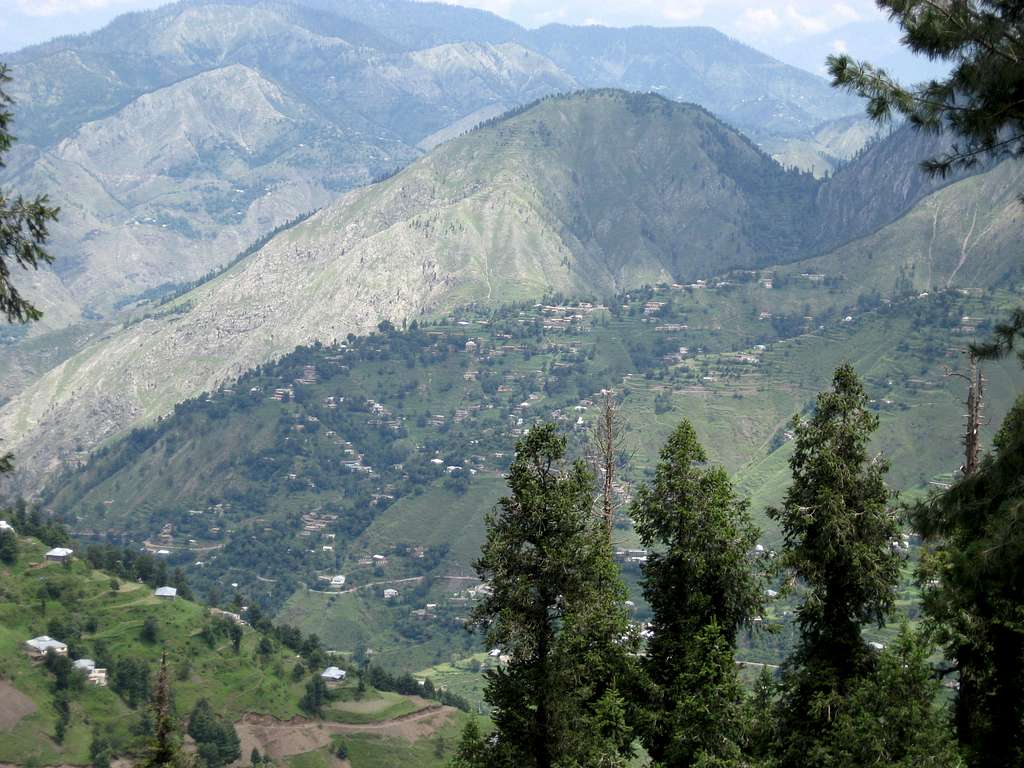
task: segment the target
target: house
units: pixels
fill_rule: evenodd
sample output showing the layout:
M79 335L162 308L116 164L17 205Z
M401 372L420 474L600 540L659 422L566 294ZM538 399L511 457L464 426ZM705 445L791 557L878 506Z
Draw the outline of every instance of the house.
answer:
M340 684L346 679L346 671L334 666L329 666L322 672L320 677L328 684Z
M51 651L57 655L66 656L68 652L67 645L46 635L27 640L25 644L28 655L34 660L41 660Z
M155 589L154 596L159 598L172 600L176 599L177 593L176 588L168 586L163 586Z
M392 588L388 588L383 591L383 598L386 600L396 599L399 595L398 590Z
M330 586L336 588L340 588L344 586L346 581L346 576L342 575L334 575L330 580Z
M78 659L73 664L74 669L82 671L86 675L86 679L88 683L102 687L106 687L107 683L107 670L104 668L97 668L94 660L88 659Z
M488 656L492 658L499 658L502 654L501 648L495 648L489 651Z
M0 532L7 531L15 532L15 529L5 520L0 520Z
M73 554L73 550L68 548L59 547L49 550L45 555L45 559L49 561L62 562L60 563L68 562Z

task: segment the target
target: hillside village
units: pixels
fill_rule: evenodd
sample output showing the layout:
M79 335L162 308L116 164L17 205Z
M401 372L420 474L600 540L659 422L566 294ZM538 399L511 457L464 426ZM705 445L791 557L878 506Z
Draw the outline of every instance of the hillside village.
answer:
M46 507L73 517L75 534L100 542L141 542L148 551L185 572L192 586L223 601L236 594L319 634L340 650L351 651L358 638L350 632L339 636L338 622L353 609L373 616L363 643L390 654L409 642L423 647L414 664L432 662L446 643L467 641L461 627L480 587L471 570L483 515L497 497L517 439L537 420L560 424L580 452L607 381L615 381L627 415L669 423L680 402L733 403L752 419L753 435L739 443L722 442L720 458L738 470L758 456L783 456L792 437L784 422L814 391L830 360L814 360L812 349L831 338L876 340L879 328L925 313L942 321L914 341L918 362L876 372L873 407L899 424L921 396L933 399L941 391L952 408L961 396L942 375L943 366L958 364L957 339L965 327L983 331L1001 299L956 291L848 300L842 282L814 274L746 271L713 280L634 291L609 301L563 299L514 306L500 312L470 308L402 330L384 324L376 335L298 352L175 409L175 415L104 451L83 468L69 467ZM639 595L638 580L647 552L638 546L627 515L631 483L651 464L653 445L637 436L632 464L616 489L622 512L616 523L616 558L631 585L634 619L642 626L649 611ZM417 521L421 503L464 504L471 518L456 529L424 530ZM805 357L805 393L772 389L773 379ZM217 467L219 479L195 485L187 467ZM905 476L911 488L946 482L942 476ZM202 432L213 452L200 459L190 436ZM220 443L211 428L227 436L242 428L250 438ZM769 527L762 545L770 548L776 540Z

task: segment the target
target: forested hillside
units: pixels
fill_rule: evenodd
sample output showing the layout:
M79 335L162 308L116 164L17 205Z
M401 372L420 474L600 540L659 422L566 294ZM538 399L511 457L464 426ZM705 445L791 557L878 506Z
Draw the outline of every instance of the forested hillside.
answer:
M73 450L88 450L126 428L168 412L176 404L302 344L327 343L370 330L383 319L398 324L474 301L494 306L558 291L604 295L639 284L703 279L730 267L750 268L797 261L821 252L822 231L831 242L849 242L891 222L935 185L915 185L890 205L856 213L858 200L820 202L829 185L801 172L783 170L746 139L697 106L676 104L659 96L600 90L544 100L441 146L395 176L352 193L280 235L218 277L159 307L142 306L125 329L114 331L48 373L0 411L0 426L14 448L24 448L27 490ZM901 132L885 141L890 151L868 150L837 180L911 174L917 153L891 159L906 138ZM994 240L972 249L969 282L949 271L947 286L983 287L999 273L974 267L995 258ZM870 264L845 276L853 286L877 272ZM996 232L1015 232L1012 214ZM894 290L896 277L879 291Z
M67 565L43 559L51 544L68 544L64 531L17 511L10 519L16 533L1 532L0 583L0 695L0 760L24 764L107 764L116 759L142 760L154 736L154 712L150 707L161 683L158 676L163 658L172 696L171 715L175 726L186 730L206 767L217 768L251 756L254 748L270 765L305 753L308 759L325 759L343 746L361 761L387 761L411 754L424 766L441 766L466 715L436 699L466 707L464 703L370 668L364 681L326 688L319 676L328 663L349 666L355 679L360 667L325 653L317 639L286 626L274 625L236 597L225 599L223 611L194 602L183 573L153 555L107 547L82 548ZM65 650L35 660L27 653L26 641L45 634ZM155 589L174 584L177 598L158 598ZM407 696L394 691L405 686Z
M334 648L350 651L366 645L410 669L438 662L470 638L461 633L458 602L429 622L415 617L427 601L445 605L451 589L466 589L448 578L465 576L480 547L484 514L499 496L514 442L536 420L551 419L565 426L579 451L604 387L616 390L630 426L627 477L640 480L653 465L661 441L683 416L693 422L715 461L723 464L748 494L766 546L777 544L778 534L763 509L779 500L788 476L789 418L804 410L837 364L850 359L865 377L881 426L875 445L893 461L892 482L912 496L946 481L962 459L956 431L964 395L959 379L944 376L945 368L963 369L966 339L985 333L1014 294L943 291L927 296L868 293L849 303L844 280L791 277L770 288L772 272L738 272L710 283L632 292L601 302L550 297L544 304L458 311L443 321L397 329L386 323L371 336L306 348L174 409L174 414L99 451L82 469L66 471L48 490L44 507L74 522L78 535L165 549L205 594L223 595L234 581L269 611L288 603L284 615ZM1008 365L988 368L988 413L998 422L1020 385L1020 371ZM330 591L321 578L345 573L348 594L318 597L312 590ZM626 518L617 522L617 547L638 546ZM392 583L404 592L397 605L382 606L380 591Z

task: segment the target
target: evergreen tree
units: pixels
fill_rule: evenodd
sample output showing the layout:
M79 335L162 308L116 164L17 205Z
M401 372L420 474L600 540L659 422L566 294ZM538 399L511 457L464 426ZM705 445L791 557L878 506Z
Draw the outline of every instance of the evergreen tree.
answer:
M207 768L221 768L241 757L240 741L232 723L222 718L216 716L206 699L199 699L189 717L188 733L195 741L200 755Z
M110 742L104 733L95 725L92 732L89 753L89 757L92 768L110 768L112 753Z
M625 590L615 567L603 520L593 514L593 478L581 461L566 462L566 442L552 423L534 427L519 443L508 477L511 493L486 520L487 538L475 570L491 589L472 613L471 625L483 631L489 645L503 648L512 659L506 667L487 671L485 698L492 707L495 737L487 742L485 765L558 766L618 765L629 754L632 735L621 716L623 705L616 692L633 681L630 652L635 647L625 606Z
M655 689L643 742L654 760L673 766L688 766L710 758L737 759L743 730L742 694L736 673L733 651L737 629L752 617L762 603L761 584L752 572L751 555L759 533L750 520L746 503L735 496L727 473L720 467L709 467L692 425L685 419L669 438L661 453L652 484L640 486L630 512L644 546L651 549L644 571L643 591L654 615L644 666Z
M158 623L155 617L147 616L140 631L140 638L144 643L152 644L156 642L158 638Z
M1018 398L993 441L994 449L975 473L958 481L949 489L912 509L912 519L926 542L934 549L923 557L918 576L922 585L924 613L960 680L955 703L955 721L959 740L967 748L972 766L1024 765L1024 622L1024 525L1024 394Z
M476 718L471 718L464 726L460 740L455 755L449 763L449 768L476 768L487 765L488 755L487 746L484 738L481 734Z
M935 704L939 686L928 661L931 648L904 623L894 644L880 653L875 671L854 684L822 743L816 746L820 753L820 762L834 768L860 768L865 765L880 768L910 768L920 766L935 768L953 768L962 764L949 728L946 711Z
M0 562L9 565L16 563L18 555L18 550L17 537L14 532L8 530L4 530L0 532Z
M143 768L191 768L192 762L181 750L179 737L177 732L172 709L170 688L167 669L166 652L161 655L161 664L151 706L154 722L154 733L142 764Z
M793 479L782 508L769 510L769 515L779 523L785 542L783 562L800 582L804 595L796 613L801 639L784 667L780 729L784 742L781 755L783 765L816 765L817 743L827 737L827 731L856 681L873 669L873 653L862 639L861 627L870 621L882 625L894 602L900 559L890 545L899 532L895 516L888 508L890 494L883 480L889 465L880 456L868 457L868 442L878 426L878 418L870 412L866 395L853 367L846 363L834 373L832 390L819 394L811 419L794 418L795 448L790 463Z
M40 318L43 314L19 293L12 281L11 270L13 264L24 269L37 269L40 264L52 263L53 258L44 248L49 235L48 224L56 220L60 209L48 206L48 198L41 195L30 201L19 195L12 199L0 188L0 315L8 322L26 323ZM5 167L4 159L16 140L11 132L13 100L4 89L11 80L6 65L0 64L0 169ZM12 454L0 454L0 475L14 468Z
M319 715L323 706L329 699L329 693L326 685L322 678L318 675L314 675L307 683L305 693L299 702L299 707L304 711L310 714Z
M879 121L887 120L895 113L905 116L913 125L932 132L948 131L958 138L951 151L924 164L927 170L944 175L953 168L974 166L981 158L1024 154L1024 8L1018 0L955 0L949 3L932 0L876 0L904 31L903 42L915 53L952 63L950 75L912 87L902 86L881 69L845 55L829 56L828 65L834 83L868 98L868 115Z

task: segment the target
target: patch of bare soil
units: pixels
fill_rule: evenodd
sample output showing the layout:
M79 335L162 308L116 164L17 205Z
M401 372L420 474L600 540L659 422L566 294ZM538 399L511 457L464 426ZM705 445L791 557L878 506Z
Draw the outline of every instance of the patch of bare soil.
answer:
M456 711L452 708L431 703L422 710L385 721L363 724L348 724L309 720L299 717L284 721L266 715L248 714L234 725L241 742L241 754L248 757L254 747L262 753L276 760L285 758L319 749L329 745L334 735L366 733L401 739L411 742L430 736L443 726Z
M30 698L16 689L9 681L0 679L0 732L11 730L17 725L20 720L36 711L36 705Z

